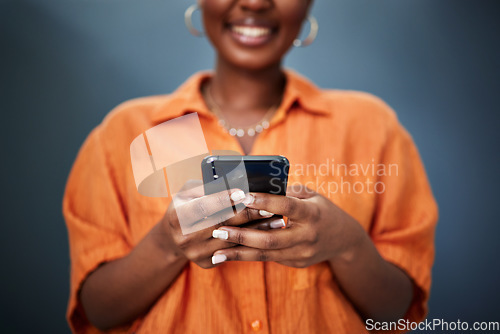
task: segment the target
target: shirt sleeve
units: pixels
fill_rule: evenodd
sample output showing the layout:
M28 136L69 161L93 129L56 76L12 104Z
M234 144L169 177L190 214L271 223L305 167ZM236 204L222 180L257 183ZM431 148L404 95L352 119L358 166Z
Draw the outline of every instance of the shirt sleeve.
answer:
M399 267L412 279L414 287L414 297L405 318L410 321L420 322L425 319L427 312L427 304L431 283L431 270L434 258L434 237L438 214L437 206L435 201L418 151L411 137L394 117L394 124L388 136L381 159L385 170L377 179L384 185L377 188L380 192L377 201L377 209L370 232L372 240L383 258Z
M105 150L100 140L100 128L98 127L89 136L83 145L72 168L66 187L63 203L63 213L67 226L69 237L71 268L70 289L70 297L67 312L67 318L73 333L100 333L97 329L90 324L86 317L79 299L79 291L83 282L89 274L97 268L100 264L120 258L129 253L132 247L128 241L128 226L122 203L116 187L112 169L109 165Z

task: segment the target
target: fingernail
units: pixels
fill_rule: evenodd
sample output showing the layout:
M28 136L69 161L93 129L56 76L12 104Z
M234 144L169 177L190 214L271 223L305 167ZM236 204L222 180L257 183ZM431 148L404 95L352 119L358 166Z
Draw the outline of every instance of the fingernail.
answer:
M216 265L217 264L221 263L227 260L227 256L223 254L217 254L212 256L212 264Z
M252 204L254 202L255 198L253 195L249 194L247 194L243 202L242 203L247 206L248 205Z
M259 210L259 214L264 217L270 217L274 215L274 214L264 210Z
M221 239L226 240L228 239L228 231L218 230L214 230L212 233L213 238Z
M245 193L243 191L239 190L234 192L233 192L230 197L235 202L237 202L245 198Z
M270 223L270 227L274 229L281 228L286 226L285 221L282 219L280 219L278 220L273 221Z

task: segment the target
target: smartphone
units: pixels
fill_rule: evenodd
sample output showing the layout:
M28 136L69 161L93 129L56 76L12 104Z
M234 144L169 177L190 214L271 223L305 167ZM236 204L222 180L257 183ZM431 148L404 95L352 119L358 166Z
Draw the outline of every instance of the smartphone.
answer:
M286 195L289 167L289 162L287 158L283 156L250 156L212 155L203 159L201 168L204 186L205 195L211 194L230 189L238 188L246 192L254 192L267 193L281 195Z

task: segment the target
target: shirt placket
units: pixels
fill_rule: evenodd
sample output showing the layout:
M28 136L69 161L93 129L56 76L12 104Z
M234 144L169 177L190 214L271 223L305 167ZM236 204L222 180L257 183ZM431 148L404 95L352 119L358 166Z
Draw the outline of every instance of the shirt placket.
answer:
M239 283L239 294L240 298L239 303L241 312L242 326L243 333L270 333L269 314L267 297L268 299L265 264L264 262L242 262L238 269ZM257 136L250 154L252 155L267 154L271 154L273 145L267 139L270 131L275 131L276 122L272 122L270 128ZM243 150L237 138L224 132L220 134L226 144L227 149L236 151L242 154Z
M246 262L241 265L239 272L240 283L239 281L241 315L243 322L243 333L270 333L269 327L267 304L267 295L264 268L264 262Z

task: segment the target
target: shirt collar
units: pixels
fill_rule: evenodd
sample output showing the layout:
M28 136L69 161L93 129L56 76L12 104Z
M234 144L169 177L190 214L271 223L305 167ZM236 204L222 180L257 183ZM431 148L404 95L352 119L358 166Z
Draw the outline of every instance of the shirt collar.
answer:
M203 117L214 117L205 104L200 88L203 82L211 77L213 73L205 71L197 73L192 76L162 103L158 106L153 115L153 121L157 123L181 116L188 113L196 112ZM296 104L300 105L304 111L320 115L325 115L330 113L329 103L322 91L307 79L291 70L288 69L284 71L287 79L284 95L281 104L270 123L275 123L284 119L286 115Z

